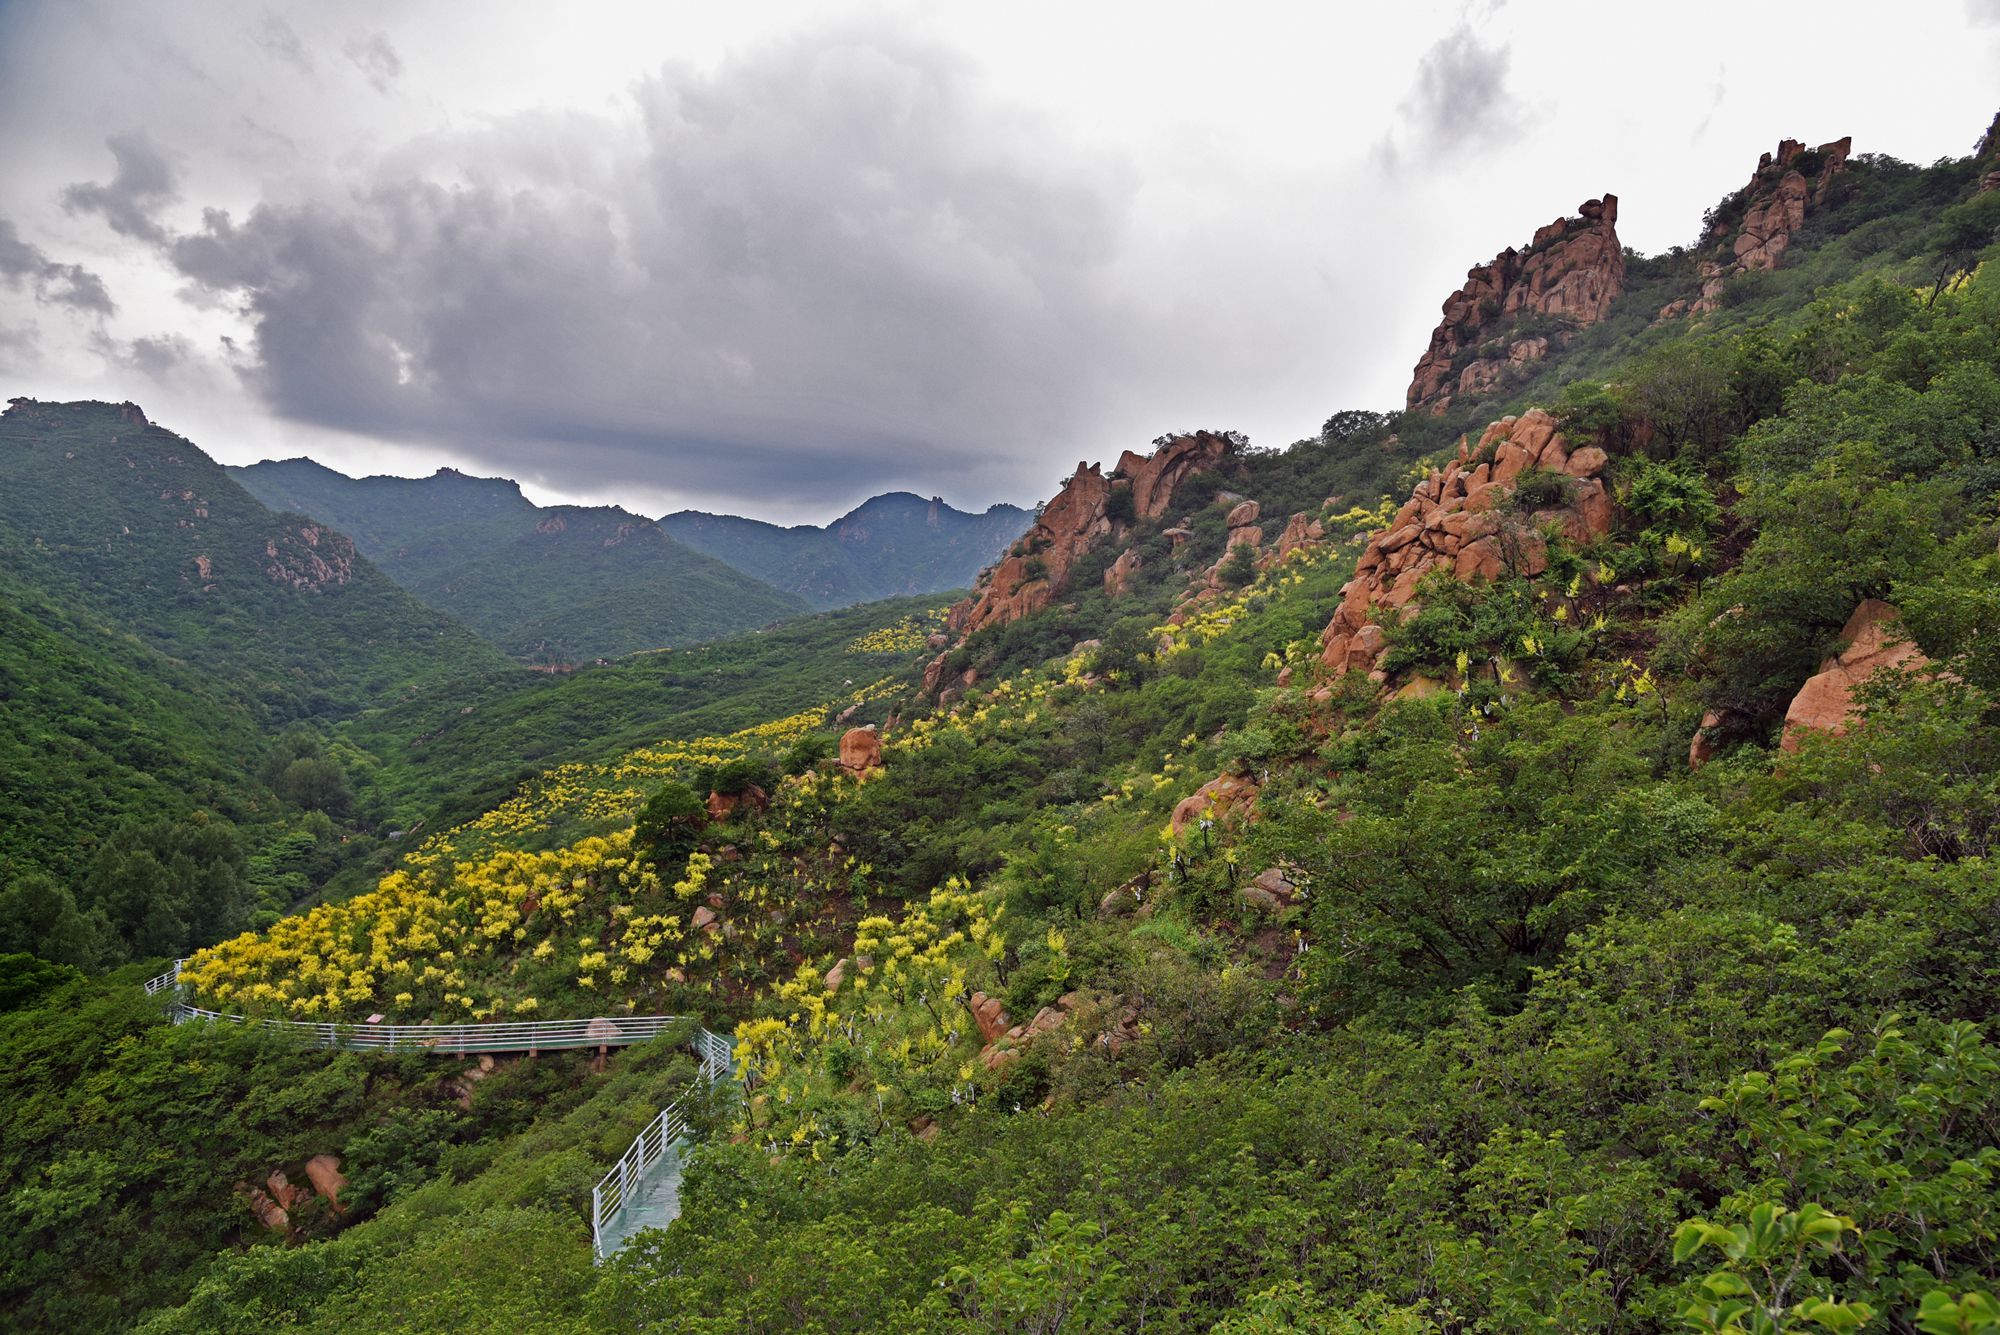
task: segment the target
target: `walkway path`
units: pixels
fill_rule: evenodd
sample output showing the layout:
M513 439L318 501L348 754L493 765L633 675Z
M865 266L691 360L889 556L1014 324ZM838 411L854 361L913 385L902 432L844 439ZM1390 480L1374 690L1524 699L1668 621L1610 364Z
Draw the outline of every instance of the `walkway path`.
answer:
M145 983L148 995L168 995L173 1023L200 1021L255 1025L291 1033L316 1046L341 1050L427 1052L443 1055L507 1052L528 1053L594 1047L602 1050L645 1042L690 1021L682 1016L628 1016L518 1023L388 1025L364 1023L326 1023L261 1019L203 1009L187 1003L180 981L181 960L171 970ZM729 1039L697 1025L689 1043L701 1061L701 1074L642 1131L620 1160L592 1191L592 1241L599 1261L615 1253L642 1229L667 1226L680 1214L680 1182L692 1146L686 1108L691 1095L730 1076L734 1061Z

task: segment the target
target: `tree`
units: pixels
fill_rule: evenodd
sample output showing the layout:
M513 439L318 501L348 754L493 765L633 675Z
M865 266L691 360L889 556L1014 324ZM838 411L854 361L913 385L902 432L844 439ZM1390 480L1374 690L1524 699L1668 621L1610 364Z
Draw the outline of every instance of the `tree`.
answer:
M111 838L91 866L83 891L86 908L104 914L127 954L138 958L180 955L238 933L247 925L250 900L245 881L245 857L232 826L197 812L187 820L164 820L124 828Z
M2000 192L1987 192L1946 210L1928 238L1928 244L1934 255L1932 266L1934 275L1925 309L1933 307L1940 295L1956 285L1956 276L1963 275L1977 264L1979 255L2000 236Z
M1364 409L1349 409L1336 412L1325 421L1320 432L1320 440L1327 445L1336 445L1376 438L1386 432L1391 419L1386 414Z
M649 798L636 817L634 825L634 844L659 866L667 866L684 859L696 846L699 833L708 820L704 799L685 783L670 780Z
M87 915L80 911L71 892L46 874L30 873L11 882L0 893L0 952L20 952L60 964L91 968L101 962L108 944L109 930L101 915Z

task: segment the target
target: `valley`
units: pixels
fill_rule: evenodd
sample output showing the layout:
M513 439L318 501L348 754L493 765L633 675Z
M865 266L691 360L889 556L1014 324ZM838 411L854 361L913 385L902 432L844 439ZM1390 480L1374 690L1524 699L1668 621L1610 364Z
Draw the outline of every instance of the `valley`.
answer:
M1418 355L1401 408L1332 410L1319 433L1273 448L1220 424L1111 443L1032 512L887 491L825 526L534 504L503 477L351 478L305 458L229 469L131 403L11 401L0 430L0 1318L20 1331L975 1331L1454 1335L1510 1330L2000 1332L2000 849L2000 119L1965 154L1918 167L1841 140L1780 142L1680 247L1646 257L1619 242L1620 199L1602 193L1471 270Z

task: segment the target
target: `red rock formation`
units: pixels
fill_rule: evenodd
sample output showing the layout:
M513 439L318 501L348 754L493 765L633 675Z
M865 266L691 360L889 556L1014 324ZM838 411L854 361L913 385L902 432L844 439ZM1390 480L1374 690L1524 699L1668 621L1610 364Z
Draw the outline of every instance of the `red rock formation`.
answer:
M1585 201L1577 218L1561 218L1537 231L1526 252L1508 249L1487 264L1470 269L1465 285L1443 303L1443 318L1416 366L1407 395L1408 406L1443 413L1454 394L1473 393L1497 383L1508 368L1545 357L1552 343L1545 333L1515 335L1523 316L1550 317L1579 329L1601 320L1624 287L1626 272L1623 251L1616 234L1617 196ZM1476 348L1479 354L1468 362L1463 354Z
M340 1192L347 1186L347 1180L340 1170L340 1157L328 1154L320 1154L309 1159L305 1166L306 1174L314 1189L319 1195L325 1197L337 1212L344 1211L344 1206L340 1199Z
M989 996L982 991L975 991L970 998L969 1005L984 1044L989 1044L1007 1032L1012 1024L1000 999Z
M1324 536L1323 525L1305 512L1297 512L1290 517L1280 535L1275 550L1275 560L1282 561L1296 551L1310 548L1322 540Z
M877 731L871 726L852 729L842 735L839 744L839 763L848 773L858 775L883 765L882 745Z
M291 1230L291 1221L286 1211L281 1207L261 1188L238 1184L238 1194L243 1197L252 1213L265 1228L281 1234L289 1234Z
M1820 672L1808 679L1786 710L1780 748L1795 752L1805 731L1820 731L1836 736L1844 734L1860 712L1853 698L1855 690L1878 672L1886 669L1923 670L1931 661L1910 641L1900 638L1900 613L1896 607L1875 598L1860 603L1840 634L1847 647L1823 662Z
M1258 785L1246 777L1226 773L1203 785L1193 794L1176 805L1171 817L1171 827L1176 834L1181 834L1212 810L1218 819L1239 806L1246 807L1255 800L1259 790Z
M760 787L752 783L739 793L723 794L712 790L705 804L710 818L715 821L726 820L742 807L747 806L753 811L760 814L769 808L768 794Z
M1609 533L1614 520L1614 503L1599 475L1608 461L1604 450L1589 445L1571 453L1548 413L1533 408L1517 418L1508 416L1489 425L1474 448L1461 439L1458 458L1422 481L1386 527L1372 535L1358 562L1355 577L1342 589L1342 604L1322 634L1323 661L1330 672L1368 671L1380 681L1387 639L1374 614L1406 615L1418 584L1430 571L1444 570L1461 580L1493 579L1510 570L1530 577L1547 568L1547 552L1538 531L1548 522L1558 523L1577 542ZM1572 479L1568 501L1516 518L1497 508L1530 468L1563 473Z
M1782 140L1775 154L1765 153L1744 192L1741 220L1733 220L1726 207L1701 244L1706 252L1696 263L1703 283L1699 297L1671 302L1659 312L1662 320L1719 310L1723 286L1738 274L1777 268L1795 233L1802 228L1810 211L1824 203L1835 176L1844 171L1851 149L1851 136L1812 149L1810 160L1800 141ZM1811 181L1801 167L1811 168Z
M1176 487L1191 474L1214 468L1228 456L1234 444L1228 436L1206 431L1166 440L1147 458L1127 450L1108 478L1096 464L1082 464L1043 510L1036 522L999 563L983 572L973 595L953 607L946 618L949 630L962 637L989 625L1008 623L1042 610L1068 587L1070 572L1078 560L1124 527L1111 517L1113 491L1128 491L1134 518L1146 522L1164 515ZM942 683L940 666L935 662L926 674L926 690L934 693Z
M1141 565L1141 560L1136 550L1128 548L1114 562L1104 575L1104 587L1107 594L1114 597L1121 596L1128 591L1131 578Z

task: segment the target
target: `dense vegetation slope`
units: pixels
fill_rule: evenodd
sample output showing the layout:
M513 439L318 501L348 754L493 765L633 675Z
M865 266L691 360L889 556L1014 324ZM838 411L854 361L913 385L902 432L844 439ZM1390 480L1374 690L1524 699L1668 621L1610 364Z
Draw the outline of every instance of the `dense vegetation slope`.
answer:
M1033 516L1018 507L997 503L980 514L963 513L935 498L927 500L904 491L874 497L823 527L784 527L734 516L683 510L660 519L660 526L677 539L824 610L876 599L965 587L1025 529Z
M1417 463L1440 420L1336 413L1321 440L1223 458L1152 520L1105 512L1046 609L942 645L919 617L852 642L896 671L854 674L822 708L552 769L482 816L428 839L370 891L202 951L187 976L208 1000L271 1016L510 1018L676 1008L734 1028L747 1091L707 1109L680 1220L594 1269L583 1210L590 1182L671 1078L631 1079L664 1054L636 1050L599 1078L522 1061L497 1084L280 1051L267 1058L126 1018L132 987L11 960L4 1101L6 1246L4 1310L37 1329L115 1327L126 1239L145 1227L147 1329L690 1331L1992 1331L2000 1326L2000 1034L1995 1034L2000 822L2000 254L1978 163L1859 169L1849 214L1701 321L1650 323L1696 276L1622 299L1603 326L1646 314L1632 346L1580 336L1508 393L1539 395L1578 470L1523 461L1509 422L1444 455L1480 475L1499 557L1367 599L1370 655L1328 663L1321 635L1388 552L1416 544L1446 474ZM308 1201L279 1229L217 1237L231 1185L325 1150L369 1188L341 1218ZM203 1128L171 1172L76 1111L103 1103ZM263 1098L204 1100L256 1063L298 1082L312 1136L274 1137ZM1307 540L1243 555L1247 500ZM827 757L827 716L852 705L884 729ZM546 1081L564 1091L532 1128L515 1122L510 1092ZM1905 647L1842 660L1859 610ZM1593 521L1572 523L1585 478L1604 487Z
M762 626L808 610L804 601L676 541L654 523L613 507L536 507L506 480L473 478L446 469L425 479L378 477L351 479L302 458L233 469L234 476L258 496L351 532L365 553L418 598L470 626L516 657L547 667L691 643Z

